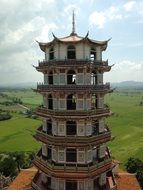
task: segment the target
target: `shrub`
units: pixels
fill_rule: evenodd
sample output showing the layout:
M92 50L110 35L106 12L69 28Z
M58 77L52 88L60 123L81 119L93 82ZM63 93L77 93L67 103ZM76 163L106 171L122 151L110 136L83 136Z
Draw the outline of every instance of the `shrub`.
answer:
M141 161L141 160L137 158L131 158L133 157L129 158L126 164L125 163L126 169L129 173L136 173L136 177L138 181L140 184L140 185L142 188L143 190L143 161Z

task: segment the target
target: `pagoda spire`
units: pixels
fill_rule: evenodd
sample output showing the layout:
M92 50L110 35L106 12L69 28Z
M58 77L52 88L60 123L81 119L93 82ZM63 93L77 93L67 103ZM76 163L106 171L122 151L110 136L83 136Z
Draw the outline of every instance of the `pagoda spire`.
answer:
M72 22L72 31L71 35L76 35L75 30L75 14L73 9Z

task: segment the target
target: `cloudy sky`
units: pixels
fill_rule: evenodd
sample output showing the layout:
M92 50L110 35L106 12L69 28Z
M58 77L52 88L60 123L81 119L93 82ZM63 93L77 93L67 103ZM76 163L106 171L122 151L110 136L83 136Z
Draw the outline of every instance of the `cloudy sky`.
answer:
M98 40L106 40L112 37L112 39L109 43L107 51L103 53L103 59L108 59L110 65L115 64L111 71L105 75L105 81L118 82L128 80L143 81L143 1L141 0L83 0L37 0L39 1L31 0L0 0L0 85L5 84L11 84L25 82L37 82L43 80L42 75L36 71L32 65L37 65L39 60L43 59L44 55L37 45L36 40L46 42L52 39L52 31L57 37L62 37L71 34L71 26L72 10L75 9L76 19L76 32L80 35L84 37L89 30L89 37Z

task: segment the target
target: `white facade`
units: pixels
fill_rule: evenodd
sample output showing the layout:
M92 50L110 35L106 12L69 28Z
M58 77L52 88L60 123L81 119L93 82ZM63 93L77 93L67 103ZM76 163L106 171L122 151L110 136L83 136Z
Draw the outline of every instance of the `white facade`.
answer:
M74 45L75 46L76 54L76 59L78 60L82 59L80 60L86 59L86 60L88 59L89 61L90 57L91 48L94 48L96 52L96 59L97 61L101 61L102 59L102 51L100 46L96 45L93 45L92 47L87 43L79 42ZM71 43L67 44L69 43L66 44L62 43L57 43L50 47L47 47L45 51L45 60L48 61L49 59L49 55L51 47L54 49L54 59L57 60L62 60L67 59L67 49L70 44Z

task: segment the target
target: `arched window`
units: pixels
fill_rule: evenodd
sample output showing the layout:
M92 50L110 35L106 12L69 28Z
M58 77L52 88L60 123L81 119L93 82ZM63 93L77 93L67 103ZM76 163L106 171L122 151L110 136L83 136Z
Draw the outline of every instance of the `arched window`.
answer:
M53 109L53 99L51 93L48 97L48 109Z
M76 84L76 75L75 71L71 70L69 72L68 70L67 77L67 84Z
M76 110L76 99L74 95L72 94L71 94L67 96L67 110Z
M75 121L67 121L66 124L66 134L69 135L76 135L77 131L75 130L77 130L77 126Z
M97 72L95 71L94 70L91 74L91 83L92 85L96 85L98 83Z
M49 60L53 60L54 58L54 48L52 48L54 47L50 48L49 53Z
M96 51L93 47L90 52L90 59L91 61L95 61L96 59Z
M48 75L48 82L49 84L53 84L53 72L51 71Z
M93 94L92 97L91 103L91 107L94 109L97 109L98 107L98 99L97 95Z
M69 45L71 46L68 46L67 51L67 59L76 59L76 51L74 46L73 45Z
M47 120L47 134L52 135L52 123L51 119L49 120Z

